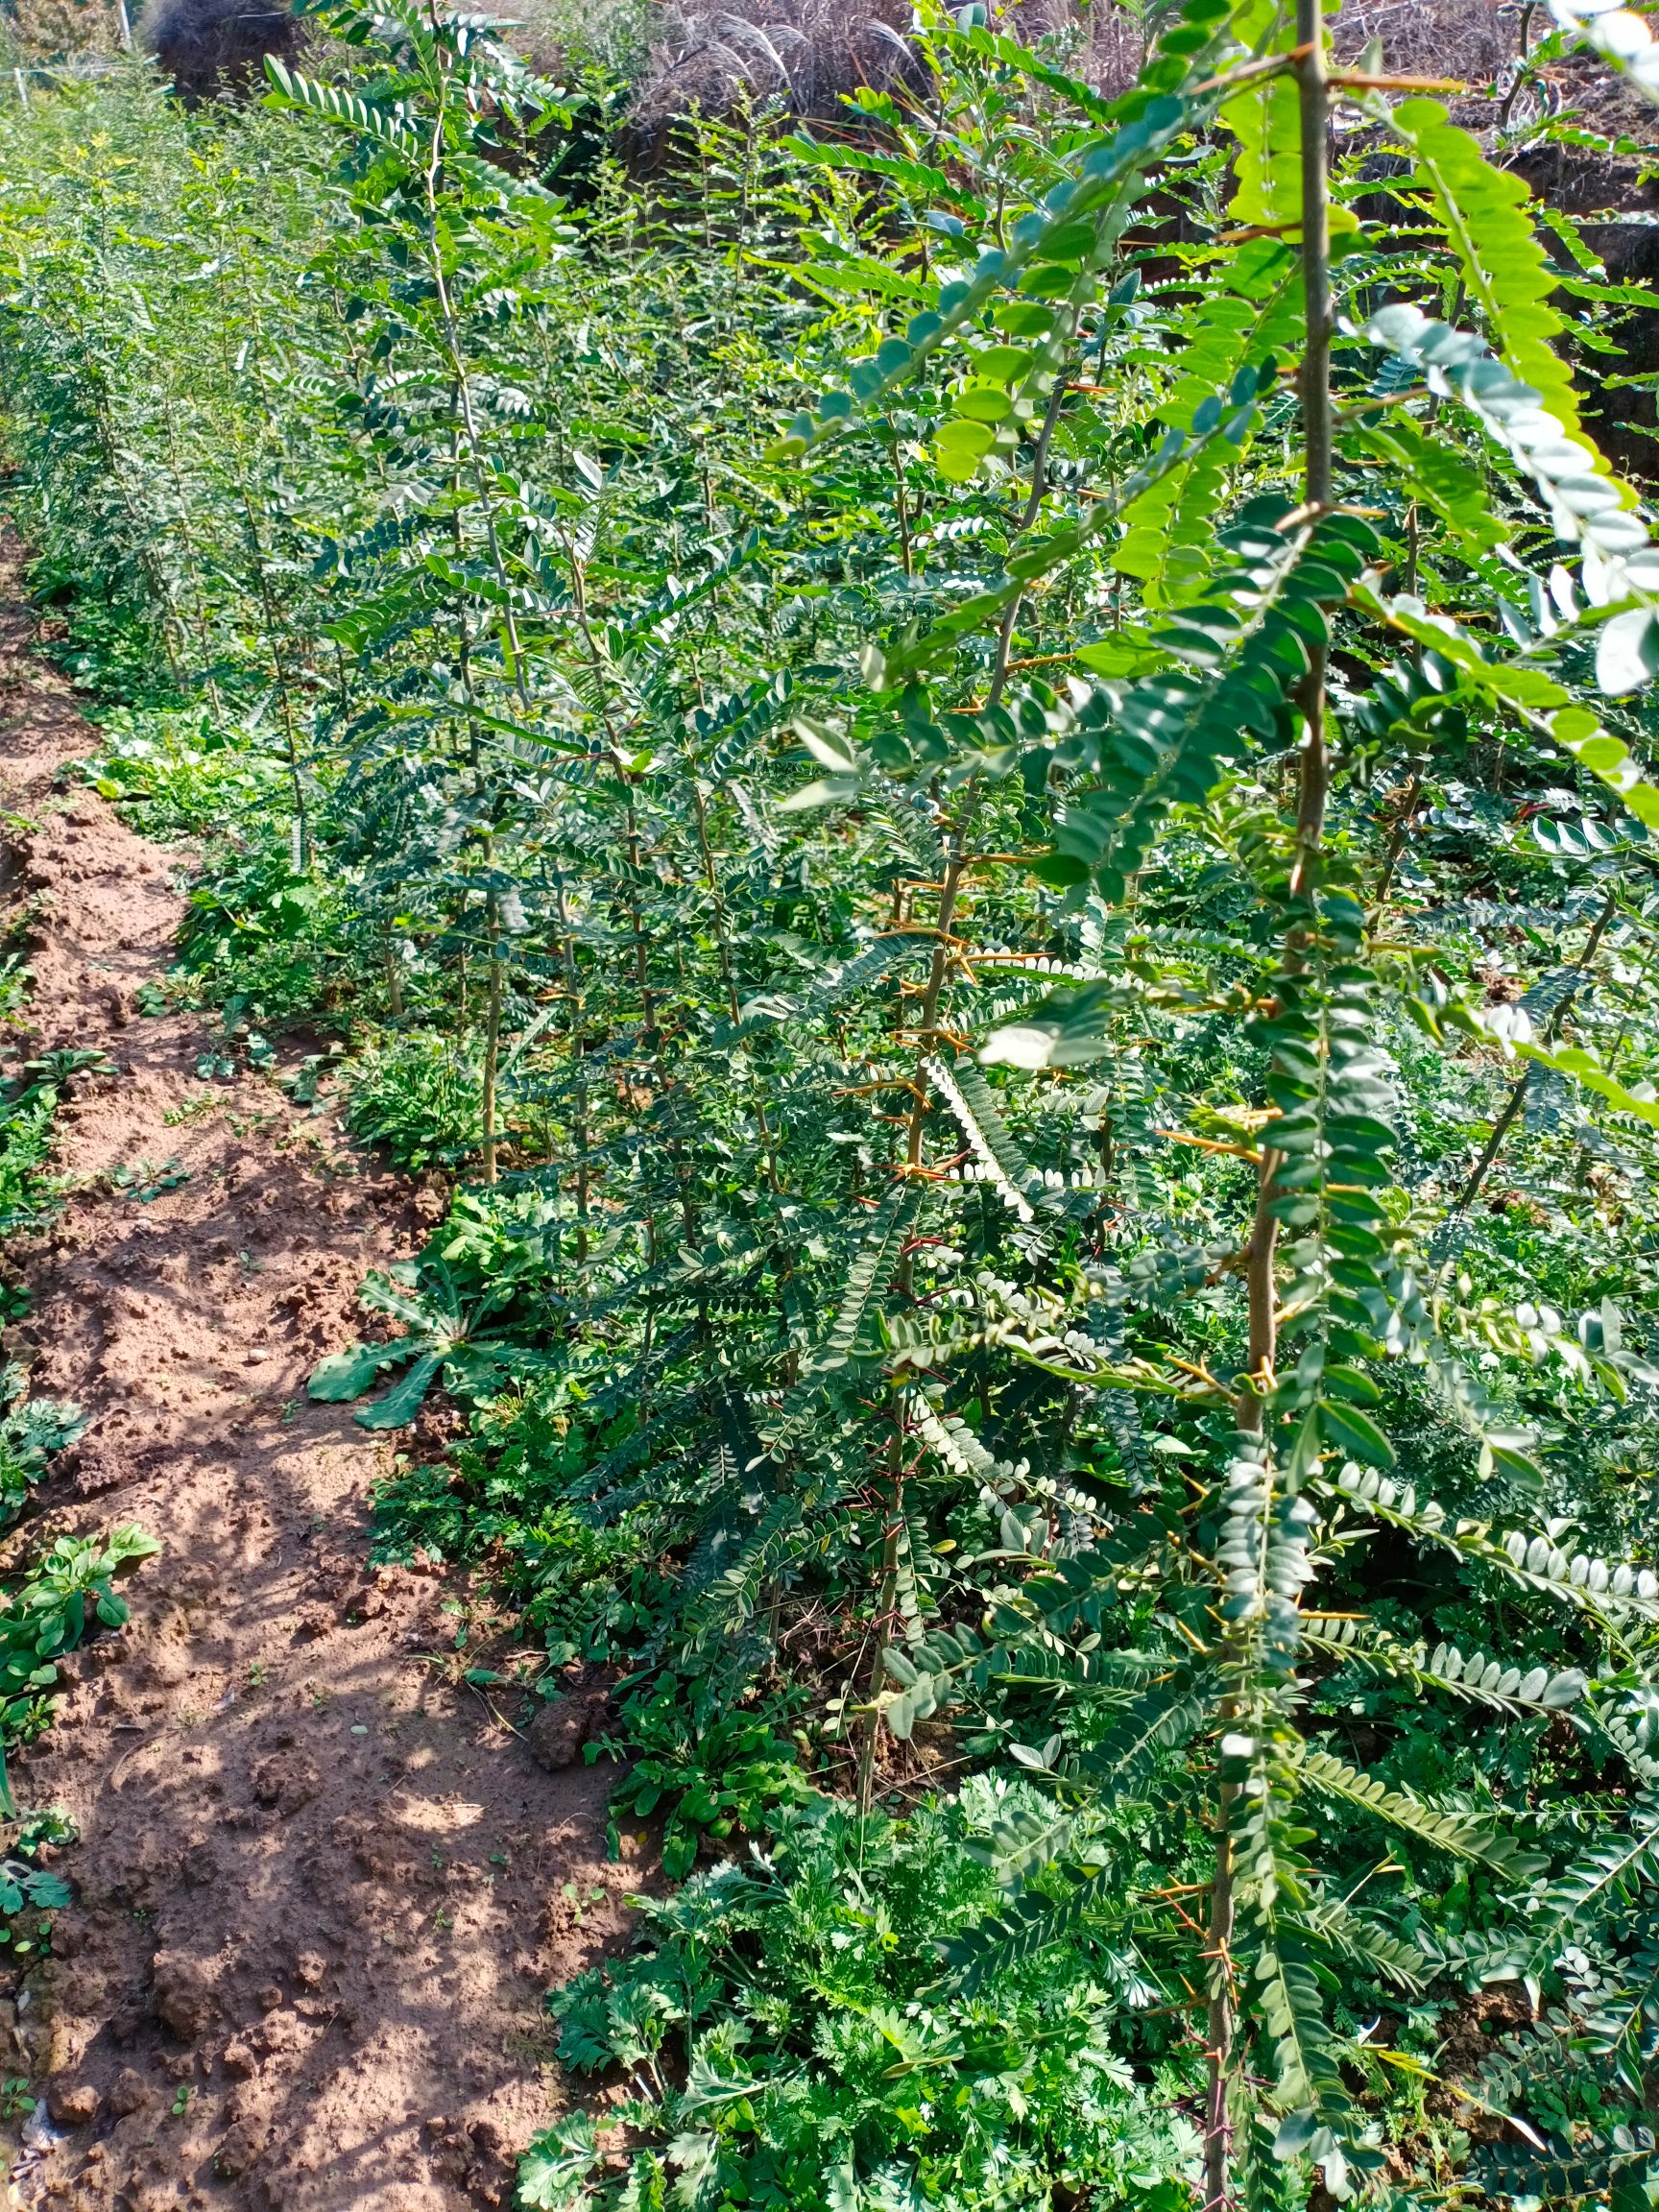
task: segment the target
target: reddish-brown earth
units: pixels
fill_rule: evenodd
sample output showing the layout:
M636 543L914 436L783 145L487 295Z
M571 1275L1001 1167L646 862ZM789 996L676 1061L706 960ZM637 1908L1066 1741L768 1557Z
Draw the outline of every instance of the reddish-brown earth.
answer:
M366 1268L410 1254L438 1200L386 1174L259 1076L207 1085L195 1069L207 1039L194 1017L138 1012L137 987L165 974L180 913L180 854L143 841L61 769L93 743L63 681L41 655L20 588L18 547L0 541L0 805L9 810L5 916L26 922L36 1035L13 1047L103 1046L118 1072L80 1086L62 1116L57 1166L74 1185L49 1234L6 1249L34 1301L5 1340L39 1393L78 1399L93 1419L0 1557L14 1568L47 1536L136 1522L165 1547L127 1585L133 1620L71 1660L58 1723L12 1770L20 1802L65 1809L83 1838L59 1863L77 1897L58 1921L52 1959L0 2004L0 2077L27 2075L38 2099L11 2179L13 2204L151 2212L173 2206L435 2212L511 2201L513 2154L547 2114L552 2076L543 1992L619 1935L637 1868L604 1861L604 1801L613 1776L542 1730L546 1767L483 1695L459 1681L454 1630L469 1593L453 1575L369 1567L366 1503L388 1448L303 1394L310 1365L355 1334L354 1295ZM189 1179L146 1204L115 1192L112 1169L179 1163Z

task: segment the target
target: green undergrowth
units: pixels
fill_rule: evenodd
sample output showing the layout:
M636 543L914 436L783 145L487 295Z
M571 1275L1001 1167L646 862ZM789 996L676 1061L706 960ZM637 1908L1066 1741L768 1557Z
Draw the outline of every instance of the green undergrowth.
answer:
M941 1944L998 1907L998 1837L1012 1816L1043 1815L1035 1790L977 1777L951 1801L926 1804L902 1818L864 1818L825 1801L775 1815L767 1846L695 1875L670 1898L642 1900L636 1948L579 1976L555 2000L562 2062L581 2077L620 2073L628 2098L610 2112L648 2147L606 2158L592 2116L559 2122L527 2159L520 2183L527 2205L564 2208L601 2176L603 2202L842 2203L860 2175L916 2203L1042 2202L1054 2194L1178 2212L1186 2196L1167 2179L1190 2167L1198 2142L1185 2107L1202 2084L1198 2056L1168 2018L1153 2011L1127 2044L1112 2029L1118 1963L1100 1959L1088 1942L1063 1942L974 1987L953 1988L943 1979ZM1183 1869L1142 1862L1142 1880L1168 1880Z
M282 780L281 763L251 742L247 732L226 727L222 714L204 703L195 706L141 708L109 704L94 708L103 744L80 765L80 773L99 795L120 805L133 827L144 835L163 841L258 835ZM72 609L71 644L81 643L83 652L69 661L117 676L98 656L94 638L82 637L82 608Z
M108 1058L101 1050L60 1046L41 1056L25 1061L18 1071L0 1085L0 1236L40 1228L60 1209L64 1184L51 1169L57 1114L67 1087L77 1075L108 1071Z
M279 808L288 770L280 757L262 748L259 733L228 724L221 709L199 708L106 709L101 716L105 744L80 764L80 773L100 795L117 803L143 835L191 846L196 862L168 991L171 1001L222 1012L227 1041L232 1046L297 1022L330 1024L361 985L361 964L339 928L343 905L326 874L298 855Z
M312 1374L311 1395L400 1448L374 1500L380 1554L462 1561L487 1599L449 1656L515 1726L609 1757L615 1842L661 1856L638 1947L551 1998L565 2059L597 2093L526 2157L525 2201L632 2212L1019 2212L1580 2205L1647 2212L1659 2198L1659 1580L1652 1535L1659 1453L1658 557L1649 509L1587 441L1594 378L1652 300L1606 272L1594 227L1529 204L1521 156L1573 126L1515 110L1483 144L1407 87L1320 80L1320 10L1271 0L1155 0L1138 82L1110 97L1076 74L1070 34L922 5L904 76L860 88L829 132L775 111L679 132L647 180L594 136L605 101L529 74L470 17L335 0L322 80L276 68L265 102L184 113L135 69L0 109L0 325L19 505L105 728L92 781L194 860L168 1000L217 1017L204 1077L263 1068L398 1166L449 1195L421 1255L364 1283L361 1325ZM1574 8L1531 20L1540 72L1566 62Z
M69 1883L42 1858L68 1849L80 1839L75 1824L59 1810L33 1814L17 1821L0 1864L0 1965L23 1968L49 1949L53 1914L73 1901Z
M134 1527L123 1527L103 1537L60 1537L35 1559L0 1600L0 1750L25 1746L51 1726L59 1661L99 1628L119 1629L131 1616L127 1601L115 1587L116 1579L161 1551L160 1544ZM10 1790L0 1759L0 1806L12 1814Z
M71 1402L30 1397L27 1373L13 1364L0 1369L0 1529L16 1521L55 1455L79 1441L87 1426L79 1407Z
M71 1882L57 1861L80 1839L75 1824L59 1808L22 1809L14 1798L8 1762L52 1727L61 1661L100 1630L118 1631L130 1619L130 1606L115 1584L162 1547L136 1527L124 1526L104 1536L60 1537L0 1585L0 1972L25 1973L50 1953L53 1915L72 1901ZM30 1482L39 1479L52 1439L63 1440L65 1409L41 1400L29 1407L14 1406L0 1431L0 1474ZM15 1518L19 1498L9 1485L0 1507L8 1521Z
M10 1038L0 1068L0 1238L19 1230L36 1228L50 1217L60 1200L60 1186L50 1170L57 1112L66 1086L78 1074L104 1064L102 1053L65 1047L26 1060ZM0 955L0 1033L26 1031L33 978L25 952L11 950ZM31 912L12 922L5 934L14 945L34 918Z
M476 1034L456 1036L441 1031L420 1029L404 1034L383 1031L366 1038L344 1065L339 1078L347 1125L361 1142L382 1147L397 1166L417 1173L435 1166L454 1170L476 1157L481 1128L482 1040Z
M186 914L166 985L167 1004L193 1006L221 1016L223 1049L230 1066L263 1066L286 1030L329 1038L325 1105L359 1142L375 1146L404 1171L454 1170L476 1158L480 1139L483 1043L476 1011L427 1002L443 962L421 958L408 938L376 946L354 925L353 872L336 850L309 850L301 861L281 806L290 770L267 733L229 723L220 708L204 703L194 708L105 706L97 712L104 742L78 769L93 789L117 805L143 835L193 849ZM118 665L102 661L98 630L83 638L78 609L71 604L71 661L84 674L119 682ZM397 968L399 1012L392 1016L388 996L388 961Z

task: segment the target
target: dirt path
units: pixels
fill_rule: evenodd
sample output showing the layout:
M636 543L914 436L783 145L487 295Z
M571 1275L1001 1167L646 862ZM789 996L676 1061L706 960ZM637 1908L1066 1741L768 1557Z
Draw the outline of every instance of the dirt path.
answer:
M59 1723L13 1769L20 1802L64 1807L84 1838L60 1862L78 1900L59 1920L54 1960L0 2007L0 2076L28 2074L49 2096L25 2129L12 2203L148 2212L175 2206L435 2212L511 2201L512 2155L547 2112L546 1985L616 1938L636 1869L603 1861L605 1767L543 1769L478 1696L421 1655L452 1647L458 1591L440 1575L367 1568L366 1500L385 1449L302 1392L314 1358L351 1339L355 1289L367 1267L409 1254L420 1237L419 1198L257 1079L210 1088L195 1072L205 1039L191 1017L143 1017L133 994L167 969L180 910L179 856L137 838L96 798L53 777L92 743L63 682L38 654L10 538L0 541L0 804L39 827L12 834L6 910L34 901L30 936L39 1046L104 1046L120 1070L65 1110L58 1165L85 1181L46 1238L20 1249L34 1309L5 1338L39 1392L80 1400L93 1426L44 1484L38 1516L8 1548L13 1560L47 1535L136 1521L166 1546L129 1584L133 1622L77 1656ZM140 1161L187 1168L188 1180L145 1204L110 1191L108 1171ZM212 1088L210 1110L168 1121Z

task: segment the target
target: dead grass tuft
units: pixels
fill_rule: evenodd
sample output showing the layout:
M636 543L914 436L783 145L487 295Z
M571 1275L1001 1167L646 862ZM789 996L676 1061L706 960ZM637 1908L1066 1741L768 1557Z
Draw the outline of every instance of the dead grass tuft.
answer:
M1459 79L1474 92L1488 89L1517 52L1520 10L1511 0L1346 0L1335 26L1335 46L1342 60L1353 60L1371 39L1381 39L1386 67L1393 73ZM1549 23L1535 23L1534 36L1542 36Z
M865 85L881 90L916 76L919 67L908 38L909 0L671 0L655 18L649 58L629 113L633 133L646 143L693 111L719 118L758 102L778 102L794 114L827 119L841 114L843 97Z

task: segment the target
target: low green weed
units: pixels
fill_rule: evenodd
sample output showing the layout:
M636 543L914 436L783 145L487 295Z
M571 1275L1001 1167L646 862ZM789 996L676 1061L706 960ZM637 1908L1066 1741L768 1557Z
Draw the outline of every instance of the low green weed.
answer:
M591 1885L585 1896L576 1882L566 1881L561 1887L561 1894L568 1907L574 1925L579 1928L583 1925L589 1908L604 1901L609 1893L602 1884Z
M49 1945L52 1913L71 1902L66 1882L40 1862L43 1852L75 1843L78 1832L57 1810L36 1811L19 1819L6 1768L6 1754L38 1736L52 1721L59 1660L78 1646L94 1624L116 1628L129 1619L129 1607L114 1586L116 1578L160 1549L137 1528L123 1527L104 1540L60 1536L0 1601L0 1815L17 1830L0 1860L0 1962L28 1960ZM64 1046L29 1061L0 1094L0 1236L38 1224L58 1196L59 1184L44 1173L62 1089L78 1075L114 1072L102 1050ZM87 1425L79 1405L29 1395L27 1372L15 1364L0 1365L0 1528L16 1522L54 1456L78 1441ZM0 964L0 1022L24 1020L31 972L12 957ZM15 2077L0 2084L0 2119L13 2121L34 2108L24 2080Z
M177 1106L166 1111L163 1116L163 1124L169 1127L191 1123L216 1111L224 1103L218 1094L210 1091L204 1091L187 1097Z
M322 1361L311 1377L310 1396L327 1402L348 1402L365 1394L388 1369L413 1362L402 1381L355 1418L366 1428L399 1428L413 1421L427 1391L440 1378L450 1392L479 1404L558 1363L532 1341L556 1315L549 1306L549 1243L557 1235L557 1207L533 1189L463 1192L420 1260L367 1278L360 1304L403 1325L404 1334L377 1344L360 1344Z
M342 926L345 911L340 884L293 867L286 846L265 844L226 854L190 893L188 911L179 938L179 974L191 982L204 1001L221 1006L236 999L234 1022L279 1023L329 1011L346 996L355 973L350 938Z
M487 1562L498 1583L521 1605L524 1635L541 1643L555 1667L572 1658L632 1663L672 1605L679 1574L668 1553L682 1525L656 1491L595 1514L589 1472L636 1427L637 1407L590 1395L580 1355L565 1368L517 1349L565 1334L567 1308L555 1289L563 1241L571 1236L568 1216L534 1183L459 1190L421 1265L444 1284L450 1307L490 1300L490 1332L493 1368L478 1372L476 1388L457 1370L456 1380L469 1397L469 1429L440 1463L402 1464L375 1490L377 1553L386 1558L407 1557L418 1549L445 1558ZM366 1369L349 1374L342 1366L338 1382L369 1384Z
M309 1396L326 1403L348 1403L371 1391L391 1367L407 1367L400 1380L353 1418L372 1431L403 1428L414 1421L429 1389L441 1380L450 1393L474 1398L486 1395L513 1371L531 1371L547 1363L547 1355L526 1345L503 1310L513 1303L514 1286L508 1281L478 1290L430 1254L419 1267L400 1265L385 1275L371 1273L360 1294L360 1304L404 1324L404 1334L376 1344L358 1344L322 1360L310 1376Z
M35 1225L50 1211L58 1195L55 1184L41 1172L50 1155L56 1096L26 1087L8 1100L0 1096L0 1234Z
M417 1171L432 1166L454 1166L476 1151L482 1136L482 1050L477 1041L466 1036L457 1039L432 1031L416 1031L371 1044L356 1054L346 1075L346 1122L359 1142L384 1146L396 1166Z
M36 1226L55 1210L60 1189L56 1179L45 1173L53 1144L55 1119L67 1070L49 1061L31 1061L12 1080L0 1086L0 1236Z
M631 1664L667 1611L678 1580L664 1552L662 1517L648 1500L600 1526L583 1511L579 1493L588 1449L583 1431L552 1407L567 1396L562 1379L530 1379L475 1408L469 1434L456 1442L443 1461L402 1464L375 1489L376 1556L405 1560L418 1550L444 1559L487 1563L497 1584L521 1606L525 1638L544 1646L547 1662L556 1667L575 1658Z
M228 729L211 705L190 708L110 709L104 718L105 745L82 769L99 794L121 805L146 836L209 840L202 876L192 888L171 988L173 996L214 1005L236 1004L240 1022L276 1024L336 1012L363 981L360 947L347 921L349 905L341 877L309 859L301 867L283 811L291 769L259 729ZM159 988L147 985L146 1014L167 1012L167 998Z
M1200 2143L1180 2104L1195 2088L1200 2058L1160 2018L1139 2019L1144 2000L1131 1952L1115 1957L1080 1936L1014 1964L971 1997L942 1982L942 1943L1000 1903L993 1839L998 1821L1042 1809L1031 1789L978 1778L952 1803L927 1803L904 1820L867 1819L823 1800L783 1816L771 1847L696 1874L669 1900L637 1899L641 1930L633 1955L589 1969L553 1997L562 2062L579 2074L621 2073L632 2094L606 2117L637 2132L626 2161L601 2156L594 2120L578 2113L538 2137L520 2172L523 2203L546 2212L585 2203L818 2206L859 2203L1046 2212L1057 2201L1176 2209L1187 2205Z
M349 934L341 928L341 894L311 868L296 866L291 838L273 826L282 811L277 796L289 774L286 762L269 752L258 731L228 730L209 705L191 708L111 709L104 718L105 745L82 768L95 791L123 806L146 836L210 840L207 866L191 891L172 986L174 994L212 1005L237 999L254 1022L280 1022L327 1010L342 995L355 965ZM167 1012L167 994L149 985L141 1012Z
M431 1250L450 1271L477 1290L505 1288L519 1300L547 1292L558 1270L563 1241L568 1235L567 1217L558 1199L532 1182L511 1186L463 1187L454 1193L447 1217L431 1240Z
M174 1156L158 1167L142 1159L118 1165L108 1171L108 1182L112 1195L145 1204L181 1186L190 1179L190 1174Z
M313 1116L321 1116L328 1110L331 1098L327 1086L339 1068L341 1047L337 1045L327 1052L307 1054L297 1069L276 1076L276 1081L294 1105L304 1108Z
M227 830L255 824L270 814L273 799L286 776L285 765L258 748L244 732L227 732L206 704L182 709L110 708L100 717L105 743L81 770L100 796L128 807L132 824L147 836L163 839L223 836Z
M31 594L37 606L68 605L74 609L69 637L56 645L53 657L80 690L97 700L132 705L139 701L160 711L179 706L179 686L168 670L150 611L125 591L84 593L84 570L77 561L66 562L45 549L32 559L27 569Z
M0 955L0 1024L12 1027L22 1026L26 1020L28 1000L33 987L33 973L21 953Z
M44 1849L68 1847L79 1839L76 1825L58 1810L47 1810L25 1817L9 1851L0 1860L0 1960L19 1961L48 1946L51 1914L71 1903L70 1887L56 1872L38 1863Z
M0 1527L16 1519L52 1456L78 1440L87 1426L79 1407L73 1403L43 1398L30 1401L27 1394L27 1377L18 1366L9 1365L0 1370Z
M0 1605L0 1813L16 1818L2 1754L36 1738L51 1724L53 1710L51 1695L58 1678L57 1661L79 1646L93 1623L115 1629L126 1623L131 1610L114 1587L116 1579L160 1551L160 1545L134 1526L116 1528L107 1539L61 1536L35 1562L21 1584Z
M639 1754L612 1798L612 1838L614 1850L617 1815L663 1815L662 1868L671 1880L687 1876L704 1842L726 1843L736 1834L756 1836L768 1832L785 1810L805 1805L816 1795L801 1767L795 1743L776 1733L767 1716L743 1712L712 1717L698 1726L684 1687L670 1681L625 1711L627 1743Z

